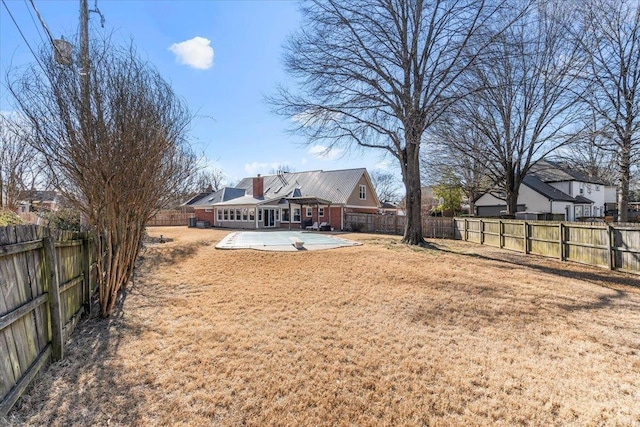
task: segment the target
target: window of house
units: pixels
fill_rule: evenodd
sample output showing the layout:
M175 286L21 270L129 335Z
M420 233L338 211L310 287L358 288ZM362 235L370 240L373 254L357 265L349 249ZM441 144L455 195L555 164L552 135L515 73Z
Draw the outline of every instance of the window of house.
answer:
M366 186L364 185L360 185L359 188L359 196L360 200L365 200L366 198Z
M242 211L242 220L244 221L248 221L248 208L243 208Z
M263 209L258 209L258 221L261 222L263 221Z
M312 217L312 213L313 211L312 207L307 207L306 210L306 217Z
M301 220L301 209L299 208L293 208L293 221L291 222L298 222L298 224Z
M289 222L290 220L290 213L288 208L283 208L282 211L282 222Z
M237 208L239 209L236 209L236 221L241 221L241 209Z
M229 210L225 208L223 212L223 216L225 221L229 220Z
M255 210L256 209L252 208L250 209L249 210L249 221L254 222L255 220Z
M585 217L587 217L591 215L590 211L590 209L591 211L590 206L584 206L583 213Z
M324 209L325 208L321 207L319 208L318 209L318 216L320 217L324 217Z
M229 209L229 220L231 221L235 221L235 209Z
M223 211L224 210L220 209L215 210L217 211L217 219L218 221L222 221L223 217Z
M583 216L583 206L575 206L574 209L574 216L575 218L579 218Z
M595 191L600 191L600 185L595 185Z
M276 209L275 212L275 222L280 221L280 209Z

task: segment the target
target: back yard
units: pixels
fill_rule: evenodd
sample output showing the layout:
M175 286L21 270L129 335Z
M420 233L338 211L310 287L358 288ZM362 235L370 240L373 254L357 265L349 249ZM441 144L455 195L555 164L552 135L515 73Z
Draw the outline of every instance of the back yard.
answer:
M150 246L118 312L110 321L89 320L79 323L64 360L51 366L9 416L9 425L172 425L195 426L224 425L390 425L625 425L640 425L640 286L636 277L454 241L432 240L437 249L412 249L400 244L396 237L354 234L345 237L363 242L364 246L313 252L288 253L214 250L214 246L227 232L178 227L149 229L152 235L164 234L175 241Z

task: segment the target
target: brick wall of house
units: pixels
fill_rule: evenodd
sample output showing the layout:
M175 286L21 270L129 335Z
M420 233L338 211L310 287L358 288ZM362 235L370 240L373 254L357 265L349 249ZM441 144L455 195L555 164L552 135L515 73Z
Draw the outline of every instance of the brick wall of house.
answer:
M212 226L216 225L215 220L215 209L211 209L210 208L211 212L206 212L206 209L195 209L195 213L196 217L199 221L209 221L209 222Z

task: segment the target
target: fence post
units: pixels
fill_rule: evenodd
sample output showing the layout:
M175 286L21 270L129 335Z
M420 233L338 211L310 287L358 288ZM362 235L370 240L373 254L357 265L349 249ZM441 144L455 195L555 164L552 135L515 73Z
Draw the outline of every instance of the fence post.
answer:
M607 235L608 257L608 265L610 270L615 270L615 242L614 229L611 224L607 223L607 227L606 231Z
M467 241L468 241L468 221L466 217L464 220L464 240Z
M84 276L83 291L83 302L84 310L87 315L91 315L91 274L90 276L91 268L91 252L89 234L87 231L83 236L83 246L82 244L83 251L82 255L83 263L83 272Z
M499 220L499 248L503 248L503 224L502 220Z
M51 234L50 230L46 230L43 240L44 251L47 268L48 292L48 300L52 338L52 355L53 361L58 361L62 359L64 355L64 349L61 310L57 256L55 248L55 242Z
M564 246L565 248L564 242L565 230L564 223L560 221L559 228L559 250L560 248L559 254L560 260L563 261L565 260L565 255Z
M524 221L524 253L527 254L529 253L528 243L529 237L529 233L527 221Z
M480 244L483 245L484 245L485 237L485 224L483 220L481 219L479 219L480 225Z

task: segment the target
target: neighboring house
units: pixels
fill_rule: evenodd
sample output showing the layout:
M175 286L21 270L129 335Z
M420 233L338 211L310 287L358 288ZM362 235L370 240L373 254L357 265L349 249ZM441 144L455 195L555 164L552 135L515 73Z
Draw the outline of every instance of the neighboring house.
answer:
M547 160L541 160L532 167L530 172L524 179L519 191L517 212L517 216L532 219L560 218L569 221L573 221L585 218L604 217L606 213L606 206L611 203L615 203L616 195L616 187L607 184L600 180L592 178L578 171ZM506 203L497 190L481 195L475 202L476 215L485 217L498 216L506 213Z
M211 225L219 227L254 229L273 228L286 228L297 229L325 222L330 227L337 229L344 229L346 213L356 212L377 213L379 208L379 201L366 168L329 171L316 171L281 173L274 175L244 178L234 187L227 187L187 203L194 208L198 221L208 221Z
M24 191L19 194L17 213L23 213L43 211L54 211L58 210L60 202L60 197L56 191L28 190L29 191Z
M421 213L422 217L426 217L432 215L432 211L439 205L439 200L434 196L433 191L434 186L421 186ZM406 195L399 204L399 211L403 212L398 215L406 215Z
M396 205L390 202L386 201L381 201L378 211L378 213L382 214L383 215L404 215L404 211L401 209Z

